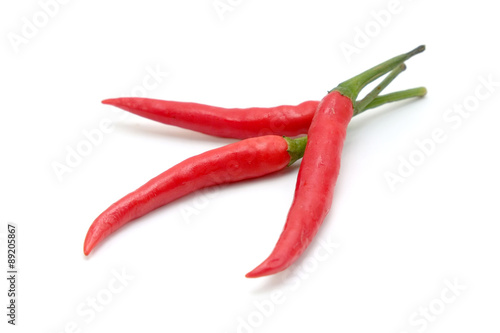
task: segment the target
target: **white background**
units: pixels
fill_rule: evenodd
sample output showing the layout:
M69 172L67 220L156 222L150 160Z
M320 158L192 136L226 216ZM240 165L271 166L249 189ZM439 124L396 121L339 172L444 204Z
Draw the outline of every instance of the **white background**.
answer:
M6 224L17 223L19 234L18 327L6 325L7 281L0 282L1 330L25 332L290 332L499 332L500 301L498 178L499 107L500 83L498 34L500 26L495 2L480 0L466 4L401 0L394 10L390 1L293 1L221 0L231 8L219 16L212 1L72 1L50 8L52 15L45 23L39 1L2 2L0 6L1 38L0 84L1 98L0 140L1 144L0 209L2 271L6 271ZM236 141L204 135L139 118L100 104L102 99L137 93L150 70L162 72L153 88L146 91L148 97L203 103L228 107L269 106L321 99L325 92L342 81L386 59L424 44L428 46L426 51L407 62L408 68L386 91L426 86L429 92L424 99L382 107L352 120L344 147L343 162L332 209L316 238L319 242L339 245L328 252L316 241L292 270L267 278L247 279L243 276L268 256L281 232L293 194L298 165L276 175L223 187L211 193L192 194L150 214L110 236L87 258L82 254L84 236L93 219L113 202L171 166L191 156ZM440 128L447 139L436 146L392 191L384 175L389 171L397 175L401 160L419 155L416 141L428 140ZM67 153L86 140L84 132L98 129L103 120L113 127L70 171L57 178L54 163L66 164ZM452 108L465 105L474 111L460 121ZM378 23L374 17L390 8L394 12ZM25 27L34 17L40 27L34 32ZM341 47L350 44L358 53L346 55ZM117 282L115 274L127 274L127 282ZM15 47L11 41L14 35L25 40ZM495 81L488 91L480 79ZM481 101L474 97L477 89L484 95ZM364 41L359 30L370 32ZM465 289L449 290L451 283Z

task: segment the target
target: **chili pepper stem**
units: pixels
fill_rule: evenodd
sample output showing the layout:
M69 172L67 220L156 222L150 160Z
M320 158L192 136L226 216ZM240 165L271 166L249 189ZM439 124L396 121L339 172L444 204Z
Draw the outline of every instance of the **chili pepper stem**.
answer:
M365 109L367 105L371 103L380 93L384 89L401 73L406 69L406 65L403 63L390 72L386 78L376 87L371 91L361 100L356 102L354 106L354 111L353 116L356 115Z
M376 79L392 70L400 64L403 63L415 55L425 51L425 45L422 45L409 52L392 58L350 79L341 83L335 88L329 91L330 92L334 90L339 91L343 95L349 98L353 101L355 101L360 91L368 84Z
M307 141L307 136L305 136L294 139L284 136L283 137L286 141L288 144L288 149L287 151L290 155L290 161L287 166L293 165L292 164L303 157Z
M427 89L424 87L417 87L419 88L414 88L378 96L371 102L357 113L358 114L370 109L375 108L381 105L392 102L399 101L410 98L415 97L424 97L427 93Z
M395 92L384 95L378 96L371 101L368 105L359 108L358 112L353 115L359 115L359 114L367 110L380 106L384 104L403 100L415 97L422 97L426 95L427 91L425 87L419 87L406 90L400 91ZM303 157L305 149L307 142L307 135L300 137L294 139L289 137L283 136L288 144L288 150L287 150L290 155L290 162L288 163L288 167Z

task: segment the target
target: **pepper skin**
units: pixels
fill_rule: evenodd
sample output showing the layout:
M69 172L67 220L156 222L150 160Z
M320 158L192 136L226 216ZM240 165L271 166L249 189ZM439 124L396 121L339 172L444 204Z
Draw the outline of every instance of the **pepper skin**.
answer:
M316 234L329 211L332 203L334 188L338 177L342 150L348 124L353 114L353 104L350 99L344 96L337 91L333 91L322 100L314 116L309 130L308 139L303 159L299 170L293 202L289 211L284 229L272 253L262 264L246 275L246 277L253 278L277 273L289 267L306 249Z
M87 256L97 244L113 232L127 223L179 198L197 190L207 187L224 183L229 183L262 176L285 168L292 161L287 140L280 136L269 135L244 140L211 150L190 158L174 166L116 202L98 216L89 229L84 244L84 252Z
M295 106L288 105L266 108L249 108L245 109L217 107L203 104L130 97L105 100L101 103L115 106L140 116L166 124L180 127L215 136L240 139L273 134L293 137L306 133L310 124L318 103L317 101L307 101Z

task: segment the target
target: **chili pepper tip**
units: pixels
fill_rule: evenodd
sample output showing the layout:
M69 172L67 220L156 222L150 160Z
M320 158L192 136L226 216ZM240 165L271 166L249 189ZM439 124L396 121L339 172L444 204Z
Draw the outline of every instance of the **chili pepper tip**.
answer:
M90 254L91 250L86 243L84 246L84 255L87 256Z
M99 240L98 240L95 238L93 233L89 230L89 232L88 232L84 242L84 255L87 256L88 256L93 249L95 247Z
M274 274L279 272L283 270L283 268L278 266L274 267L271 265L266 261L260 265L250 272L245 275L246 278L257 278L266 276Z
M277 255L274 251L267 259L258 266L244 276L247 278L257 278L275 274L280 272L284 270L289 267L293 260L289 261L290 257L285 257L281 255Z
M101 103L103 104L110 105L114 105L114 102L113 101L117 99L105 99L104 101L103 99Z

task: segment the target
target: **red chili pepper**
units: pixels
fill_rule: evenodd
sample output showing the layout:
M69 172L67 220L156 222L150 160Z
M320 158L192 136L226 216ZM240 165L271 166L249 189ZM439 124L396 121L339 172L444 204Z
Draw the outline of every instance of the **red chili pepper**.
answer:
M288 214L287 220L284 229L272 254L262 264L245 276L250 278L273 274L283 270L290 266L303 252L311 242L328 212L332 202L334 186L340 169L340 158L348 124L353 114L353 105L352 100L335 91L326 96L318 107L309 130L309 136L304 157L300 166L293 202Z
M279 136L271 135L248 139L214 149L188 159L176 165L148 182L144 185L115 203L98 216L89 229L84 244L84 252L87 256L99 242L126 223L187 194L206 187L225 183L229 183L251 178L259 177L282 169L302 156L306 139L300 138L293 140Z
M202 104L159 100L143 98L117 98L105 100L101 103L112 105L143 117L163 123L180 127L215 136L242 139L263 135L276 134L290 136L295 136L306 133L318 103L314 101L307 101L295 106L285 105L269 108L250 108L244 109L216 107Z
M270 134L282 135L293 137L307 133L309 127L315 111L319 103L318 101L307 101L295 106L285 105L267 108L248 108L244 109L232 108L224 108L201 104L193 103L129 97L125 98L105 99L102 103L114 106L143 117L166 124L180 127L215 136L241 139ZM407 92L403 96L392 94L378 97L363 109L369 109L385 103L407 98L408 94L415 96L422 96L415 94L418 89L421 94L423 88L417 88Z
M261 264L245 276L251 278L260 277L277 273L291 266L308 246L319 229L330 209L333 197L333 192L340 168L341 154L347 127L353 115L354 107L357 96L362 88L375 79L393 69L414 55L423 51L424 47L422 46L410 52L391 59L341 84L326 95L320 103L316 111L308 132L309 137L303 159L300 166L293 202L289 211L284 229L271 255ZM369 102L374 96L370 94L358 106Z

